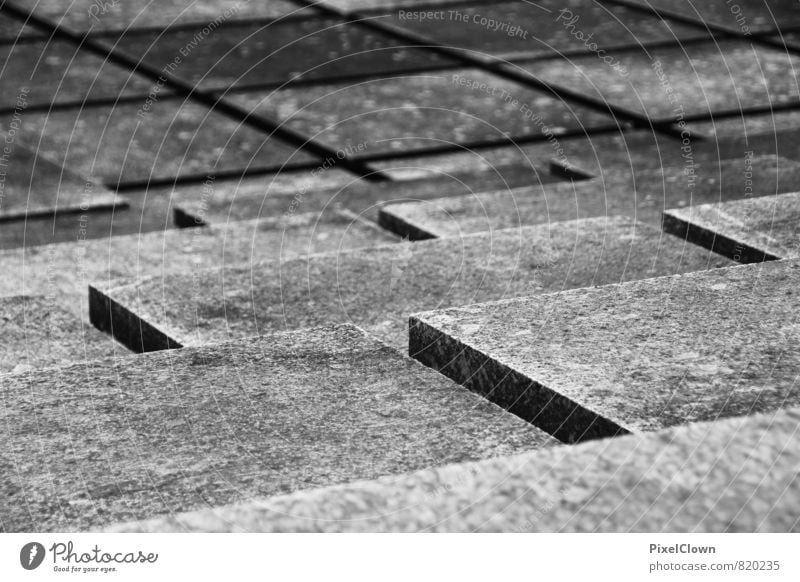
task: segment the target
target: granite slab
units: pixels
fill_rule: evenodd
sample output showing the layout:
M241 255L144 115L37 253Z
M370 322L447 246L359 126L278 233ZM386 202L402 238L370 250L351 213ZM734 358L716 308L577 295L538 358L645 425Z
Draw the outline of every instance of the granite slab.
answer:
M227 96L246 110L280 120L288 127L329 145L330 149L346 151L354 158L382 153L413 151L420 148L467 143L478 140L508 140L513 145L513 139L530 135L546 137L562 135L568 131L610 125L613 121L609 116L586 108L565 103L551 96L475 69L456 69L445 72L437 71L307 87L289 88L266 95L261 92L245 92Z
M791 28L800 25L800 14L797 9L797 4L791 0L739 0L732 2L717 0L698 2L691 0L629 0L633 3L664 11L668 11L692 18L700 23L709 23L746 36Z
M568 447L557 447L509 457L428 469L411 474L312 490L245 503L109 526L105 531L122 532L572 532L710 533L797 532L800 515L800 482L797 478L800 412L797 408L776 413L697 424L641 435L631 435Z
M0 297L27 294L45 294L74 311L82 311L85 318L87 285L92 282L108 281L126 277L135 278L190 273L213 266L234 265L242 266L268 259L281 260L309 253L350 249L379 244L386 245L398 239L369 222L342 210L323 217L310 213L272 219L258 219L183 230L176 229L40 246L29 246L0 252L0 269L19 275L0 281Z
M22 372L45 367L51 367L89 359L97 359L110 356L116 351L128 352L107 335L102 333L62 306L53 297L33 296L0 297L0 319L3 331L3 341L0 347L0 374Z
M109 361L92 362L3 378L3 446L0 482L5 502L0 509L2 531L79 531L119 521L148 518L311 488L406 472L442 464L476 460L527 451L555 443L549 436L386 346L368 339L362 331L350 325L247 339L211 347L163 352Z
M754 114L717 119L707 122L691 122L691 130L699 134L707 136L707 141L697 143L701 152L707 150L713 153L717 153L722 157L732 157L739 156L748 151L765 154L773 153L794 160L800 159L800 110L787 110L761 114Z
M22 145L17 141L15 128L10 124L7 132L0 132L3 146L0 152L0 223L36 217L52 217L62 214L84 213L115 209L122 210L129 204L129 200L73 173Z
M388 36L333 18L318 17L263 23L241 23L223 26L209 32L201 26L163 32L130 31L115 39L115 46L142 59L148 65L162 69L181 57L172 73L183 80L206 90L226 90L237 87L271 86L275 89L290 81L328 81L419 69L453 66L452 62L423 50L410 48Z
M679 236L743 263L758 262L765 260L800 257L800 194L795 192L780 195L751 198L730 202L694 206L687 208L669 210L664 213L663 228L666 232Z
M664 20L655 16L615 6L613 12L597 3L569 4L552 0L538 2L502 2L481 4L469 3L461 5L412 8L405 6L388 11L377 20L425 37L436 43L449 47L463 49L472 57L491 57L505 59L557 57L564 54L572 55L625 46L708 38L708 34L698 28Z
M771 155L746 160L729 160L716 164L695 164L690 180L683 168L665 167L660 170L647 170L630 175L609 173L603 178L565 183L556 183L478 193L439 199L392 204L381 208L379 219L381 225L399 235L417 240L474 233L548 222L608 215L627 215L647 224L659 225L663 209L758 196L768 197L780 192L800 190L800 164Z
M154 98L142 95L142 101L108 106L100 105L41 113L28 112L19 122L17 141L77 174L115 184L119 182L146 182L152 179L165 179L196 174L201 182L209 174L227 171L234 172L258 166L279 167L285 163L306 163L313 160L309 155L284 144L276 138L241 124L201 105L175 98L159 98L157 91ZM6 124L1 128L8 130L11 124Z
M730 40L695 44L685 47L654 48L650 50L609 51L606 62L593 55L564 59L515 63L506 66L529 72L547 83L568 87L585 95L634 112L659 122L674 120L686 116L752 107L775 105L797 101L798 90L792 72L800 65L800 58L785 51L740 41Z
M800 334L797 286L800 275L800 263L784 261L709 270L591 289L583 289L414 315L410 322L409 354L526 419L567 443L631 432L653 431L681 424L778 410L797 405L796 375L800 357L795 349Z
M175 211L176 224L189 227L200 222L214 224L260 216L276 216L297 212L317 212L322 215L342 207L372 220L378 220L378 209L387 203L400 200L415 200L460 195L494 188L519 186L543 182L547 183L560 180L545 170L538 169L531 164L502 164L480 163L476 156L465 155L462 162L447 167L427 168L421 164L399 160L392 166L384 166L380 169L395 180L378 185L338 170L283 172L266 176L216 182L201 195L196 186L176 187L171 193Z
M194 346L264 333L345 322L354 323L395 348L406 349L408 316L414 312L595 285L729 265L729 260L629 219L605 217L417 243L408 242L347 252L312 255L282 262L276 261L92 284L90 288L90 316L93 323L135 351L147 351L172 346Z
M24 103L25 107L44 106L54 103L71 103L79 105L85 100L102 99L111 100L124 96L148 94L151 85L146 79L70 43L56 40L35 41L0 45L0 105L13 109L18 102Z
M243 2L235 0L199 0L188 3L181 0L158 0L158 10L154 10L147 2L76 0L65 2L58 0L15 0L14 4L32 11L38 16L48 19L76 32L90 32L102 34L136 28L162 28L171 26L240 20L277 18L314 13L311 9L302 7L287 0L270 0L266 2Z

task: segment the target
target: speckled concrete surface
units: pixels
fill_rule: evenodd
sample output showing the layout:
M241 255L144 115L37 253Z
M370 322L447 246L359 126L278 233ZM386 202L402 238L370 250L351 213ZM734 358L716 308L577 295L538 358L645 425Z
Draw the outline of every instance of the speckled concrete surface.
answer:
M746 199L733 202L693 206L689 208L667 210L664 214L663 227L665 231L690 240L743 263L756 262L769 258L778 259L800 257L800 194L796 193Z
M595 55L572 58L568 60L538 61L522 66L546 82L569 87L588 96L661 120L669 120L677 116L797 101L797 88L794 77L784 72L800 67L800 59L784 50L772 49L742 41L718 41L692 45L690 51L682 47L653 49L647 54L641 51L608 52L613 64L607 65Z
M134 519L138 520L312 488L422 469L431 466L512 454L555 443L550 437L394 350L370 340L357 328L345 326L285 334L204 348L163 352L112 362L88 363L2 378L3 434L0 522L2 531L76 531Z
M398 349L407 349L407 317L414 312L500 299L730 265L728 260L706 250L627 219L611 217L519 229L418 243L407 243L348 252L316 255L278 263L268 262L236 268L212 269L94 285L89 297L92 322L108 331L112 317L115 336L134 350L159 349L170 344L195 345L275 331L351 321ZM142 328L148 329L147 337L139 338Z
M661 170L639 172L635 175L609 172L601 179L544 185L441 199L389 205L380 209L380 223L397 234L417 238L452 236L556 221L607 215L627 215L656 226L661 222L662 211L666 208L741 198L747 196L767 196L782 192L800 190L800 163L768 156L748 160L748 167L740 160L730 160L717 164L696 164L690 179L682 167L666 167Z
M157 11L137 3L120 1L116 2L99 3L95 0L71 0L66 3L60 0L16 0L15 4L34 11L37 15L57 22L68 28L76 31L100 33L111 31L120 31L130 27L162 27L170 25L211 22L227 13L227 19L276 18L299 12L309 13L309 9L304 9L287 0L270 0L266 2L243 2L235 0L204 0L194 1L188 4L183 0L159 0Z
M116 343L107 335L100 332L61 306L53 299L41 296L0 297L0 321L2 325L3 340L0 344L0 373L26 371L31 369L65 364L88 359L98 359L112 355L116 349L123 353L128 351Z
M570 447L560 447L512 457L430 469L408 475L315 490L242 504L182 514L154 520L113 525L107 530L118 532L343 532L651 532L796 532L800 526L800 482L797 478L800 412L796 409L767 415L697 424L646 435L627 436Z
M382 169L396 181L376 184L335 169L312 173L305 171L284 173L235 181L218 182L205 189L202 196L198 196L197 187L178 187L171 192L176 221L179 225L196 223L198 219L211 225L260 216L274 216L292 212L316 212L323 216L340 208L345 208L370 220L377 221L379 208L387 203L400 200L415 200L472 193L489 189L514 187L559 180L544 169L538 169L531 164L490 164L478 165L474 156L464 155L464 162L455 166L427 169L413 161L407 162L401 161Z
M283 121L288 127L328 144L333 149L356 149L352 155L407 151L416 148L431 147L476 140L499 139L530 134L542 134L548 131L558 135L569 129L578 129L613 124L611 117L580 106L565 103L548 95L476 69L456 69L451 71L410 74L395 77L307 87L290 88L264 96L263 92L230 94L230 98L242 107Z
M164 276L177 273L188 274L209 267L227 265L245 265L268 259L285 259L308 253L349 249L395 242L398 238L372 224L346 212L330 212L323 217L310 213L278 218L226 223L218 226L165 231L0 251L0 270L22 274L0 280L0 296L27 294L45 294L75 312L85 311L87 284L127 277Z
M54 111L47 113L28 112L23 116L16 136L19 143L82 176L95 177L107 182L130 181L145 182L149 179L194 175L204 177L211 173L310 161L312 157L265 134L197 104L163 96L152 99L145 94L140 102ZM4 123L0 129L8 129Z
M796 383L800 356L796 349L800 335L798 282L800 278L800 262L785 261L712 270L591 289L586 289L413 315L410 325L410 353L418 359L497 402L567 442L628 432L650 431L681 424L765 412L800 404Z

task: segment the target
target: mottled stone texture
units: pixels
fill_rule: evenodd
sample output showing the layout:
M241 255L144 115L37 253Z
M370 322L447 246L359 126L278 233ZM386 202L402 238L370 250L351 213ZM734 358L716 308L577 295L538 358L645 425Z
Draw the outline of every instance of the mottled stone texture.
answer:
M745 160L733 160L695 165L690 176L680 167L665 167L659 170L647 170L633 174L609 171L601 178L570 183L542 184L535 186L418 202L394 204L381 208L379 221L384 227L400 235L418 239L460 235L555 221L607 215L628 215L648 224L658 225L664 208L709 202L733 200L749 196L767 196L800 189L800 163L768 156Z
M651 431L680 424L772 411L800 403L795 383L800 357L795 348L800 337L797 315L800 311L800 262L785 261L721 269L507 301L414 315L410 324L410 354L567 442L609 436L623 432Z
M747 199L731 202L693 206L689 208L667 210L663 217L663 227L665 231L687 239L743 263L757 262L767 259L781 259L800 256L800 193L791 193L781 195Z
M115 345L111 339L83 321L73 313L68 311L51 298L39 296L0 297L0 321L2 325L3 340L0 344L0 373L25 371L35 368L60 365L77 361L105 357L113 354Z
M794 409L767 415L697 424L645 435L633 435L568 447L559 447L518 456L424 470L414 474L321 489L248 503L199 511L148 521L114 525L108 530L119 532L227 532L231 531L280 532L630 532L797 532L800 516L800 482L797 478L800 412Z
M694 19L700 23L704 22L725 28L738 34L762 33L786 28L790 29L800 24L800 14L797 9L797 4L792 0L738 0L734 2L715 0L704 2L692 0L633 0L637 3L647 7L670 12Z
M562 223L418 243L406 243L347 252L315 255L282 262L272 261L238 267L220 268L95 284L90 289L90 314L94 325L114 333L118 340L135 350L161 349L171 345L196 345L273 331L352 321L392 346L405 349L407 342L407 318L413 312L474 303L697 270L730 264L729 260L627 219L613 217Z
M250 500L254 498L422 469L431 466L512 454L555 443L550 437L390 348L367 339L359 329L347 326L285 334L198 349L188 349L82 364L2 378L3 413L0 488L4 502L0 508L1 531L72 531Z
M303 254L356 248L378 244L388 244L398 239L372 224L346 212L331 212L321 218L314 214L301 214L274 219L264 219L229 223L219 226L166 231L7 250L0 253L0 269L22 275L0 280L0 296L27 294L45 294L74 311L85 307L87 287L90 282L107 282L118 278L177 275L190 276L199 270L226 265L244 266L268 259L287 259Z

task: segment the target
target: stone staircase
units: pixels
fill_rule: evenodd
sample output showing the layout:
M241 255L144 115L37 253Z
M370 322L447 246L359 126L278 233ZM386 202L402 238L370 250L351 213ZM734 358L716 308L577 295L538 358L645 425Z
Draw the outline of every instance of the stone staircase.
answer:
M800 526L798 466L800 262L800 97L795 76L800 45L779 36L800 22L796 8L743 2L755 35L744 34L723 1L687 18L680 1L607 0L582 3L376 0L162 3L157 12L132 5L9 0L0 7L0 129L6 149L0 163L0 315L6 340L0 350L2 428L0 531L796 531ZM436 22L408 16L421 10L442 13Z

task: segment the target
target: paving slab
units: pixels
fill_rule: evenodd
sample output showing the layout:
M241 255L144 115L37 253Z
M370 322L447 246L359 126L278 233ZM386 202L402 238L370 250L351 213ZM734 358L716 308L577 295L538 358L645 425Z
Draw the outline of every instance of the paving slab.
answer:
M663 227L666 232L679 236L743 263L798 257L800 253L800 194L794 193L746 199L730 202L694 206L687 208L669 210L664 213Z
M405 243L339 253L318 254L280 262L275 261L95 284L90 286L90 320L136 352L175 346L194 346L264 333L344 322L356 324L393 347L406 350L408 315L414 312L487 301L716 267L729 264L730 260L625 218L600 218L417 243Z
M227 171L234 172L258 166L280 166L285 163L307 163L313 159L306 154L282 143L276 138L241 124L199 104L157 96L153 99L143 97L141 102L107 106L101 105L42 113L30 112L21 117L17 131L17 141L73 172L108 183L127 182L146 182L152 179L166 179L178 176L198 176L201 182L208 174ZM12 128L10 121L2 129Z
M112 355L115 350L127 351L109 337L86 323L51 297L33 296L0 297L0 318L3 324L3 341L0 347L0 374L11 372L16 373L44 367L51 367L89 359L97 359Z
M4 44L8 43L12 44L24 40L35 38L43 38L44 34L25 24L24 21L14 18L5 13L0 15L0 43Z
M175 209L176 223L181 226L190 226L200 223L218 224L260 216L278 216L295 212L317 212L323 215L343 207L370 220L378 220L378 209L388 202L458 195L501 187L509 187L560 180L543 170L538 170L531 164L499 164L483 163L481 167L476 156L464 155L466 159L452 166L429 169L420 164L398 160L393 166L385 166L380 169L396 180L377 184L338 170L284 172L267 176L217 182L200 194L196 186L174 188L171 195Z
M446 6L450 4L456 4L463 3L463 0L320 0L318 4L349 12L358 11L367 13L374 10L398 7L435 6Z
M123 532L613 532L617 533L798 532L800 485L797 478L800 412L797 408L772 414L698 424L642 435L631 435L569 447L557 447L510 457L427 469L412 474L313 490L240 504L110 526L106 531Z
M529 71L540 79L552 84L568 87L585 95L618 106L660 122L687 116L751 107L774 105L796 101L798 92L794 76L788 73L800 66L800 59L784 50L773 49L743 41L713 41L685 47L654 48L645 53L640 50L608 52L606 63L594 55L564 59L516 63L512 67Z
M749 35L779 30L783 28L789 29L800 25L800 14L797 9L797 4L791 0L741 0L734 3L723 0L715 0L704 2L689 0L632 0L633 3L690 17L701 23L708 23L725 28L738 34Z
M411 318L409 354L569 443L628 432L652 431L681 424L766 412L798 405L797 370L800 357L794 349L800 335L797 288L800 263L783 261L710 270L591 289L583 289L420 314Z
M96 212L101 210L124 209L129 203L126 198L114 194L107 189L72 173L22 145L17 141L14 127L9 125L9 131L0 133L4 145L0 155L0 222L4 222L42 216L50 217L61 214Z
M553 439L416 362L369 338L352 325L240 340L229 344L82 364L5 377L2 385L4 438L2 488L7 501L0 510L3 531L78 531L126 520L141 519L305 489L418 470L430 466L502 456L554 444Z
M123 31L130 28L158 28L195 23L203 24L241 19L246 20L256 18L274 18L313 13L310 9L301 7L286 0L270 0L266 2L243 2L235 0L200 0L189 3L179 0L159 0L157 10L148 2L98 2L94 0L72 0L65 2L58 0L15 0L14 4L32 11L38 16L50 19L73 31L84 32L107 33L111 31Z
M347 152L354 158L388 152L406 152L414 149L484 140L501 140L533 134L558 136L570 130L610 125L613 120L608 116L580 106L572 106L545 94L475 69L457 69L446 72L431 72L283 90L266 95L258 93L229 94L230 98L244 108L281 120L290 128L328 144L332 149Z
M774 153L790 159L800 160L800 110L786 110L764 114L729 117L708 122L691 122L691 130L707 137L706 142L696 142L695 146L698 152L709 151L723 157L733 157L741 155L748 150L765 154Z
M332 212L323 217L313 213L229 223L217 226L184 230L172 230L48 245L11 249L0 252L0 267L5 272L19 273L17 277L7 278L0 282L0 297L27 294L41 294L50 296L75 312L86 314L87 285L92 282L180 273L188 274L204 268L226 265L245 265L267 259L285 259L308 253L349 249L395 242L397 238L373 224L347 212Z
M443 198L386 205L380 209L379 224L399 235L417 240L496 230L549 222L608 215L627 215L647 224L659 225L663 209L751 197L770 197L780 192L800 190L800 163L769 156L746 160L728 160L717 164L696 164L690 181L683 168L668 167L627 175L623 173L590 180L545 184Z
M112 100L123 96L148 94L151 84L146 79L70 43L52 40L0 45L0 103L4 107L14 108L19 101L26 107L47 105L53 103L75 103L79 106L84 100L99 99Z
M518 2L454 5L395 8L380 17L380 21L425 37L434 42L450 47L467 50L470 56L479 58L492 57L506 59L538 57L556 57L565 53L578 54L619 47L669 41L674 42L708 38L708 33L697 28L669 21L637 11L615 6L613 12L598 4L569 5L553 0L545 0L537 3Z
M301 80L305 82L363 77L373 74L452 66L453 62L420 49L404 48L404 44L389 37L334 18L319 17L266 23L240 23L218 27L210 32L201 26L170 31L143 32L134 30L115 39L115 46L159 69L169 66L172 74L203 89L227 90L234 87L267 86L279 87L282 83ZM179 61L175 67L171 65L177 56Z

